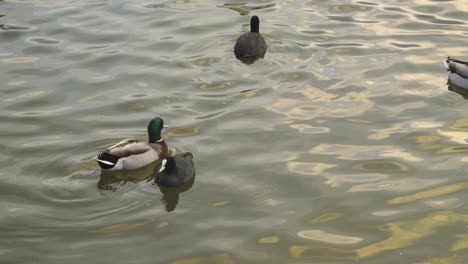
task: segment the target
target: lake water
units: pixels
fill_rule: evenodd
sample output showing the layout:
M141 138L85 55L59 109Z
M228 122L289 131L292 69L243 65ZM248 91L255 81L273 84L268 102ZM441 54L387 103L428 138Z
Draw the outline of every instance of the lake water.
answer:
M148 0L126 1L0 0L0 151L0 263L166 263L181 264L214 263L373 263L468 264L468 216L466 167L468 147L468 100L446 89L447 74L441 62L447 56L468 60L468 5L462 0L318 1ZM164 195L151 181L152 170L116 175L102 174L95 160L99 151L128 136L146 140L146 124L155 116L161 116L170 127L162 133L173 152L193 152L197 173L193 186ZM265 58L249 65L236 60L232 50L237 36L249 30L249 21L252 14L260 16L260 30L269 45Z

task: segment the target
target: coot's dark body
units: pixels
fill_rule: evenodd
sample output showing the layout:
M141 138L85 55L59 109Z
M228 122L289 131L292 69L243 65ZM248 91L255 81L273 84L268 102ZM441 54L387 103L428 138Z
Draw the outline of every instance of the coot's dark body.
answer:
M186 153L178 154L173 156L167 157L163 159L161 168L157 174L155 181L158 185L162 186L171 187L175 187L180 186L189 181L194 176L195 172L195 168L193 160L193 155L187 151Z
M267 46L265 40L259 32L259 20L257 16L252 16L250 23L251 27L251 31L243 34L238 38L234 47L234 53L237 59L241 59L254 60L259 58L263 58L267 49Z

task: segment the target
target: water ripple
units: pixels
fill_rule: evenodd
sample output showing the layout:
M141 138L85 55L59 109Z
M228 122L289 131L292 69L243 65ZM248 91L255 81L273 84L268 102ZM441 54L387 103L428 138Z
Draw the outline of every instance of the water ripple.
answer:
M467 237L459 232L468 224L465 212L467 132L466 101L446 88L446 73L440 61L448 55L462 59L467 56L465 45L468 7L455 1L334 1L217 1L199 0L87 1L49 0L15 1L0 1L0 76L2 80L0 103L1 132L0 211L1 259L9 263L84 263L130 262L147 263L284 263L333 262L398 263L404 258L416 263L466 263ZM99 151L128 136L147 140L146 125L153 116L161 116L169 126L162 134L173 154L188 151L195 155L198 182L178 197L150 184L158 166L143 171L108 174L101 171L95 160ZM261 31L269 46L265 58L248 65L237 60L232 51L238 35L250 30L249 17L255 14L261 18ZM443 242L433 246L432 236Z

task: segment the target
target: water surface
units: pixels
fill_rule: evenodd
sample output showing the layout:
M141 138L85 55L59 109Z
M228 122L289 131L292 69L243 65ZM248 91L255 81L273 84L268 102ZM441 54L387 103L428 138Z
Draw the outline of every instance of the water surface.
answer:
M468 133L467 100L447 89L442 59L448 56L467 60L468 6L462 1L305 1L267 0L247 1L213 0L125 1L0 0L0 95L0 165L0 262L5 263L323 263L377 263L460 264L468 261L466 156ZM191 151L195 156L197 175L193 185L179 192L167 194L152 184L147 172L113 177L102 175L95 159L100 150L125 137L145 138L146 124L154 116L161 116L171 128L164 130L164 137L174 152ZM249 29L249 18L257 14L269 48L264 59L247 66L234 58L233 49L236 38Z

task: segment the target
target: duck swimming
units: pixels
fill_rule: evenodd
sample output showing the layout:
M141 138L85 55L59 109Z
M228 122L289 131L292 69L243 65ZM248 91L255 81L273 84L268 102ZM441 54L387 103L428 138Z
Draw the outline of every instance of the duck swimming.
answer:
M193 155L189 152L178 154L173 156L167 157L162 160L162 164L160 169L156 176L155 181L157 185L168 187L175 187L180 186L189 181L195 174L195 169L193 159Z
M468 62L463 61L454 59L448 57L443 61L448 73L448 81L449 89L456 92L460 94L466 98L468 97Z
M131 170L140 168L160 159L162 157L167 155L168 151L167 145L161 136L162 129L167 127L159 116L150 121L147 128L149 138L148 142L141 142L137 139L131 138L123 140L99 153L97 160L100 167L105 170L117 171L120 170Z
M267 48L266 42L262 36L259 32L259 26L260 22L258 16L252 16L250 23L251 31L243 34L238 38L234 47L234 53L236 57L241 60L255 60L259 58L263 58Z

